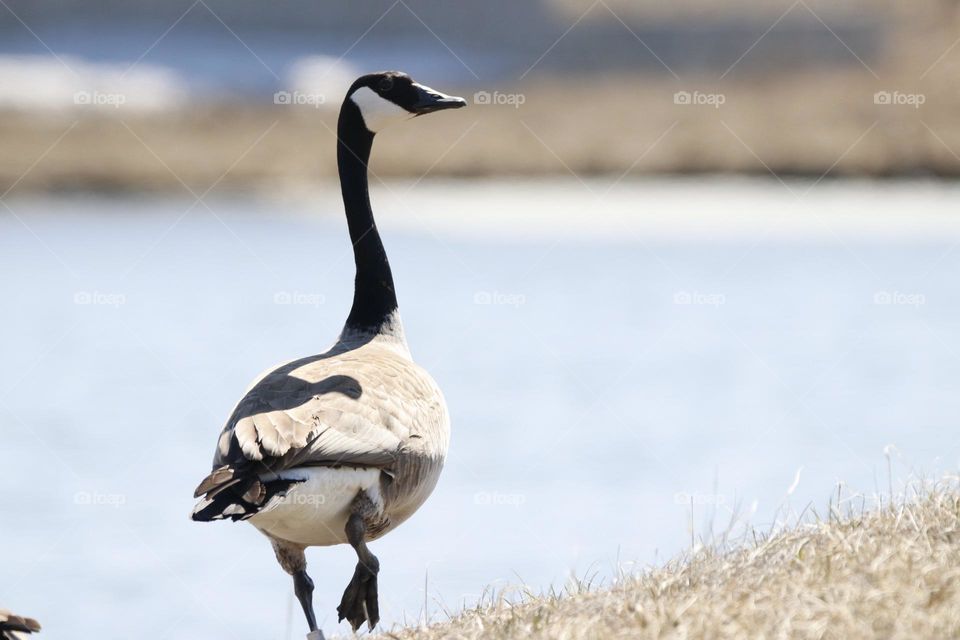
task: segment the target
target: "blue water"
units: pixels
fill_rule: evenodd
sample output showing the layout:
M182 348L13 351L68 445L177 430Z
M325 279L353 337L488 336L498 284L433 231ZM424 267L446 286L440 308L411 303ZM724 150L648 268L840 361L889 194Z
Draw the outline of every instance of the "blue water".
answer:
M561 218L542 231L513 232L529 207L542 211L569 206L566 192L529 185L529 199L500 198L503 229L473 230L474 220L409 219L377 191L412 352L444 388L453 419L453 447L439 488L418 515L372 547L381 559L381 607L385 625L419 619L425 598L432 617L476 599L487 586L562 584L571 574L609 577L618 563L654 564L690 546L691 511L696 536L724 530L734 508L759 527L808 504L824 507L838 480L866 493L887 490L887 444L896 484L912 474L955 471L960 455L955 419L960 412L960 293L957 288L960 231L948 224L931 233L876 234L871 210L840 233L785 234L698 232L678 217L676 234L645 229L601 236L556 233L581 220ZM185 213L191 200L131 197L11 198L0 214L0 294L4 310L0 340L0 419L3 451L0 603L40 618L47 638L298 638L306 631L287 577L277 565L266 539L245 524L189 522L193 487L207 473L219 428L250 379L272 363L322 350L336 336L350 303L352 268L345 228L334 197L306 203L222 195ZM347 633L334 611L356 561L348 547L309 551L318 615L326 632ZM657 195L688 186L624 186L638 218L670 213ZM466 201L497 201L492 185L437 186L422 182L403 199L458 193ZM744 203L765 202L779 185L743 185L737 192ZM830 186L848 203L876 196L869 185ZM951 189L922 187L931 203L950 203ZM912 198L919 188L906 183L884 199ZM902 209L899 220L909 226L918 209ZM600 223L609 214L603 208L589 212Z

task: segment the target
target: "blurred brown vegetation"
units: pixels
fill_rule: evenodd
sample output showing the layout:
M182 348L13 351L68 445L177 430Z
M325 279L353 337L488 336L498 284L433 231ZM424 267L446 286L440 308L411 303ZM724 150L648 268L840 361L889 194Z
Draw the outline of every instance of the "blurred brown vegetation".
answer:
M510 176L727 172L786 175L959 176L960 167L960 1L934 0L906 5L878 2L874 16L890 24L879 58L863 62L852 50L847 64L746 72L680 74L615 72L567 75L555 71L496 88L502 92L523 94L523 105L475 105L461 111L417 119L380 135L371 167L376 176ZM335 175L334 149L335 109L281 106L267 107L225 103L197 105L174 112L130 113L121 109L31 113L10 111L0 117L0 190L76 188L119 189L206 189L215 183L223 187L267 187L307 183ZM673 99L676 91L723 95L723 105L677 105ZM921 97L923 104L876 104L875 93ZM745 56L765 56L762 43ZM792 11L804 13L807 5L797 4ZM463 88L469 99L477 88Z

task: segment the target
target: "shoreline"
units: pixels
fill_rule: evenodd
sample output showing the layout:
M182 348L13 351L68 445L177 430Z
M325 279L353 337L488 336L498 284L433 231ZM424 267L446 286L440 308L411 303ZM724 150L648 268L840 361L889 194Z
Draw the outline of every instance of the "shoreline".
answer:
M461 112L439 115L426 125L418 120L378 138L370 167L375 179L435 177L462 178L572 176L678 176L733 175L823 178L960 178L960 130L953 115L960 109L960 96L932 76L915 89L926 97L922 106L877 103L876 93L892 86L914 86L900 73L889 72L893 80L881 83L857 71L841 70L784 77L748 78L722 83L702 78L679 82L656 76L627 76L586 80L574 86L546 79L516 90L525 97L522 105L471 105ZM151 112L117 108L75 108L59 111L0 111L0 192L90 189L105 191L173 191L188 188L201 192L214 185L230 188L283 184L302 186L336 175L334 146L337 110L328 108L200 102L187 107ZM675 95L694 89L725 96L722 104L680 104Z
M370 186L380 226L391 233L429 233L466 241L626 243L647 242L751 242L799 244L816 242L864 244L890 242L942 242L960 238L960 218L955 213L959 183L931 180L872 181L864 179L789 182L782 184L773 179L732 176L608 179L588 179L582 183L571 178L552 176L532 179L481 180L432 177L423 180L393 179ZM5 201L7 206L26 221L41 211L44 217L70 219L91 216L123 221L135 202L137 216L166 215L190 209L196 199L183 188L179 193L162 191L149 193L109 192L12 193ZM341 223L342 205L337 184L327 178L307 188L216 190L203 201L227 221L233 216L301 220L310 224ZM550 193L549 207L538 206L545 193ZM455 213L446 204L460 201ZM420 204L415 212L410 206L414 198Z

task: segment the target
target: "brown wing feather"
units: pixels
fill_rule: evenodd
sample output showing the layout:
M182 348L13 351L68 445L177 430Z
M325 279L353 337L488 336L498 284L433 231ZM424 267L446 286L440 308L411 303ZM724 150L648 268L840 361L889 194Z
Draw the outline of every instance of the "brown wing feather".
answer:
M279 474L284 470L305 466L351 466L376 467L395 477L405 462L409 470L411 452L416 459L443 459L449 438L449 420L440 391L429 376L396 347L373 341L349 350L341 344L329 353L285 364L261 376L239 402L221 434L211 474L198 486L197 497L203 496L191 515L194 520L248 519L301 480Z
M30 633L40 632L42 626L35 620L31 618L16 615L6 610L0 610L0 633L11 631ZM5 634L1 637L7 637Z
M368 345L353 351L308 358L281 366L265 374L241 399L222 432L214 462L214 471L200 483L196 494L211 497L218 491L235 484L239 475L259 474L308 465L333 465L391 467L408 436L424 397L430 397L433 389L417 375L409 375L417 366L390 349Z

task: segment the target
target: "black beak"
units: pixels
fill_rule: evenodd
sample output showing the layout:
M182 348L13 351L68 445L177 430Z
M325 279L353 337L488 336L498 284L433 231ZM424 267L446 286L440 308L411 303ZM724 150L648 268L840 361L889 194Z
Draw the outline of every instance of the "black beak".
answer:
M411 111L417 116L426 114L446 109L454 109L466 106L466 101L460 97L446 95L426 86L415 83L414 84L418 94L418 98Z

